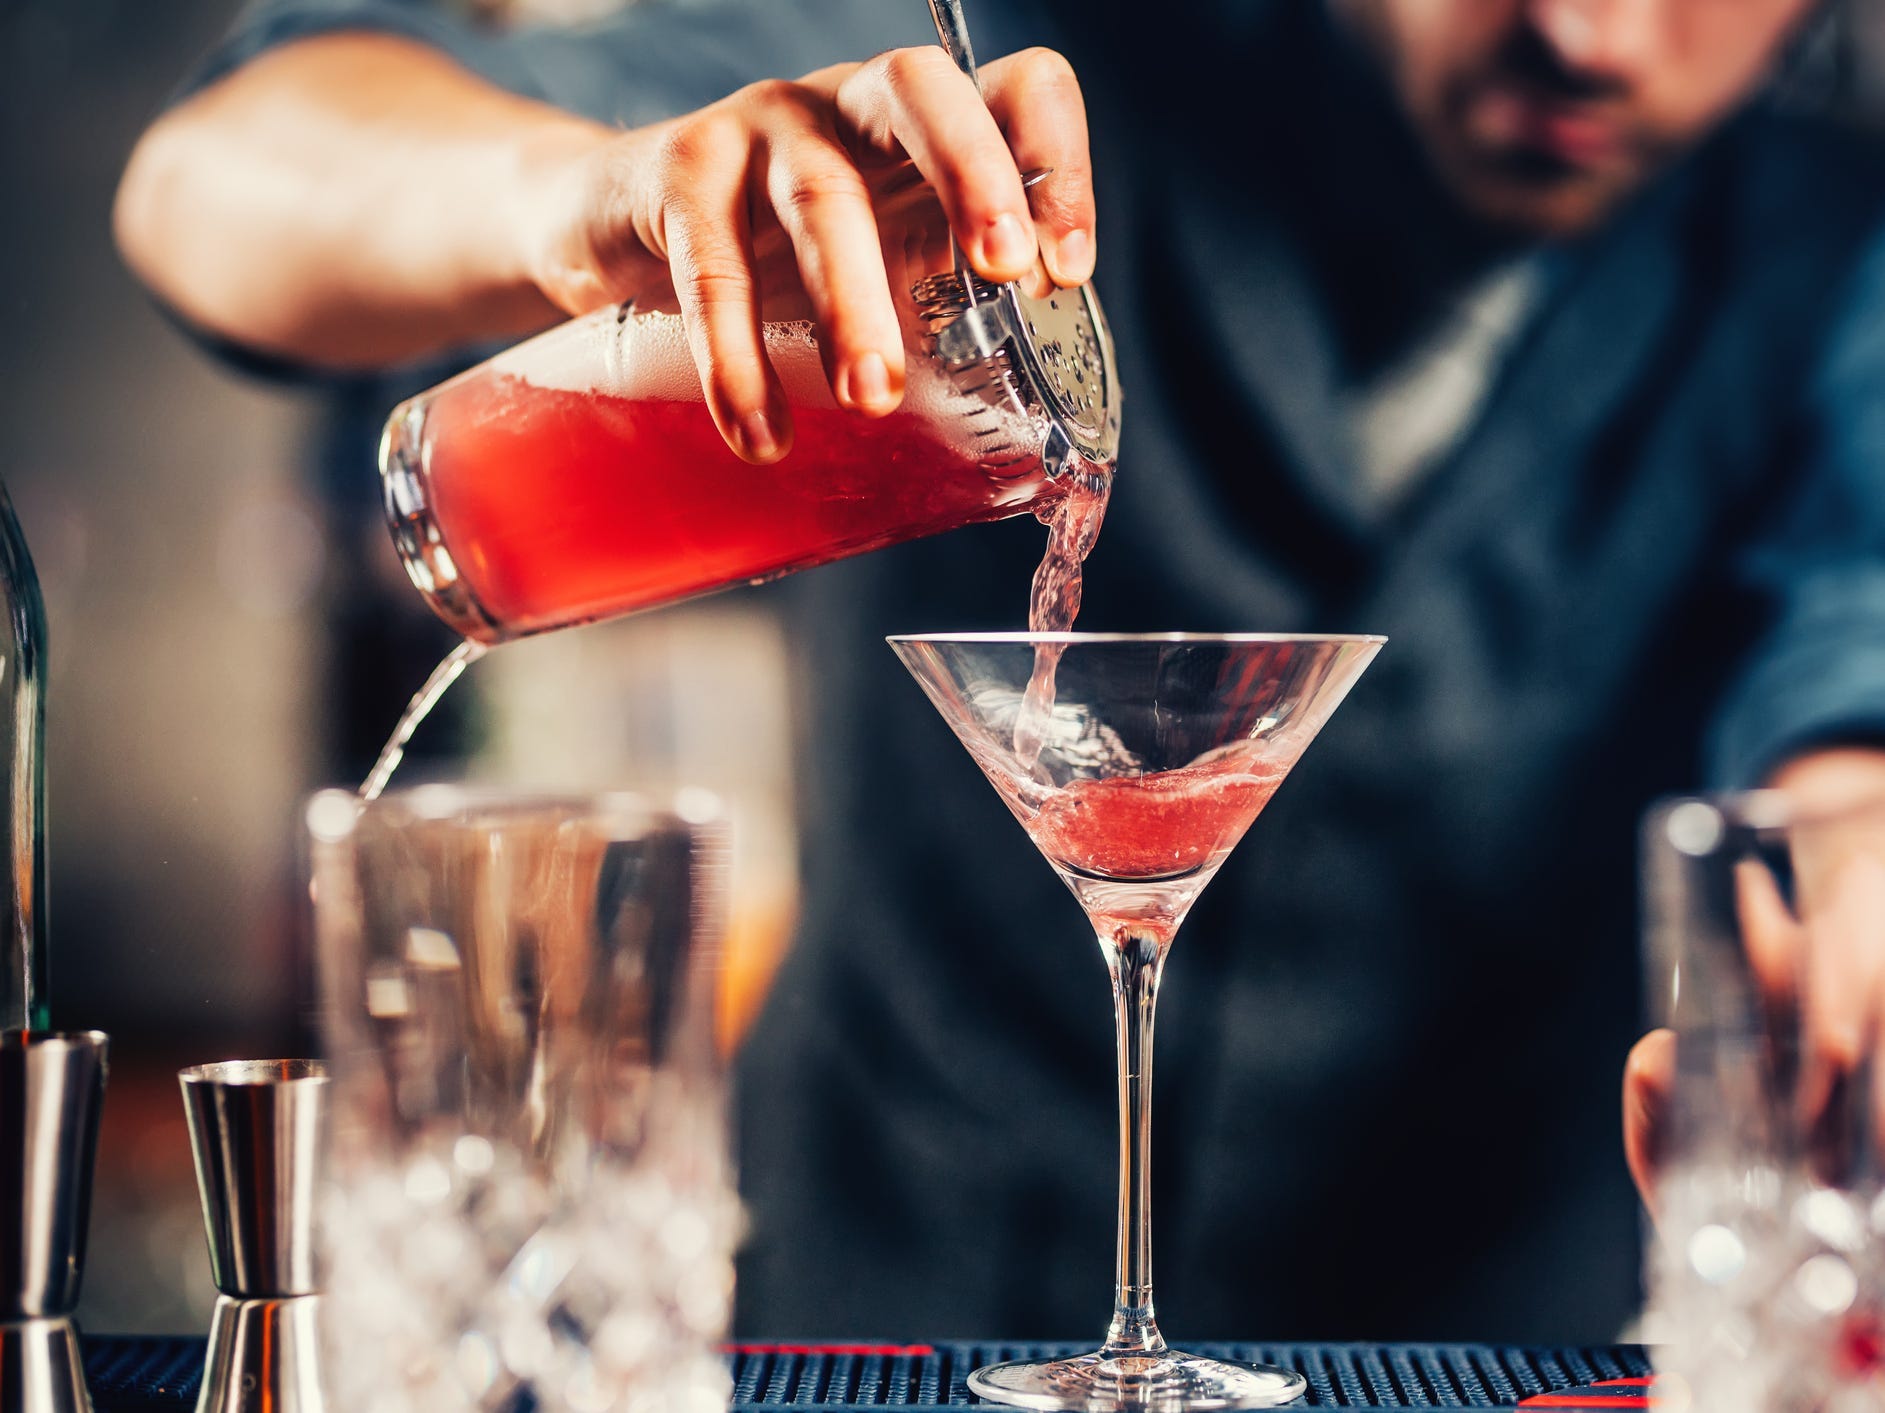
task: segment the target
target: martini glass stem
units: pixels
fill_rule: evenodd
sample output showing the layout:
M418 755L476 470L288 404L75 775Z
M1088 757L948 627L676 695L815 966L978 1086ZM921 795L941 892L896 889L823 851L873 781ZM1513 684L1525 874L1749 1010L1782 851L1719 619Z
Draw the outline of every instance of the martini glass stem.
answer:
M1124 929L1100 937L1110 975L1115 1006L1120 1126L1119 1196L1115 1309L1101 1356L1156 1355L1167 1349L1156 1323L1152 1282L1150 1136L1153 1041L1157 990L1167 948L1153 936Z

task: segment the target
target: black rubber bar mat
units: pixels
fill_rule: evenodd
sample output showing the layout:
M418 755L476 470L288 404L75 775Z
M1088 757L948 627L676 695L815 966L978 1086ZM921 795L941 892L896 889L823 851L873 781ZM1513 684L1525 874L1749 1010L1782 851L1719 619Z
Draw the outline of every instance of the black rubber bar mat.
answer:
M1649 1360L1639 1347L1526 1348L1465 1345L1198 1344L1186 1346L1197 1353L1280 1365L1302 1372L1310 1386L1303 1405L1320 1407L1610 1409L1647 1406ZM739 1345L730 1349L734 1413L747 1410L978 1405L965 1386L968 1373L983 1363L1084 1352L1074 1345L950 1343L933 1345L843 1344ZM87 1337L84 1356L97 1413L171 1413L195 1407L205 1346L201 1338Z

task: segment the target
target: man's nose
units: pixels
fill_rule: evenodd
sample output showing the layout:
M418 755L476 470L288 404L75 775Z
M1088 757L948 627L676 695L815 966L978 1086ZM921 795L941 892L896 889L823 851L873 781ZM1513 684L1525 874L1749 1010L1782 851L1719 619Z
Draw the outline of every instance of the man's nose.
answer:
M1630 81L1658 62L1662 12L1667 0L1523 0L1532 27L1566 71L1598 80Z

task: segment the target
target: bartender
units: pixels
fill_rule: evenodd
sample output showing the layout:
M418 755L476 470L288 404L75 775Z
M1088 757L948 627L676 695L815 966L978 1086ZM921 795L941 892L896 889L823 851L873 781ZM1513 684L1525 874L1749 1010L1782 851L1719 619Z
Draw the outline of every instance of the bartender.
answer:
M560 27L508 7L384 0L262 0L141 139L115 215L124 254L165 306L209 341L297 369L382 415L414 381L404 368L672 285L718 426L740 455L791 474L792 417L760 350L750 250L776 228L819 317L834 396L862 419L893 409L905 375L870 195L913 161L982 275L1081 283L1098 267L1129 403L1113 505L1090 566L1082 626L1115 629L1370 631L1392 641L1194 913L1163 992L1156 1162L1164 1322L1187 1336L1603 1338L1635 1307L1638 1211L1617 1143L1617 1076L1638 1029L1632 841L1645 804L1671 789L1770 782L1825 796L1885 780L1885 162L1871 144L1781 99L1829 16L1814 0L1211 0L1179 7L1025 0L974 8L986 103L932 44L916 0L642 0ZM737 1318L744 1333L1090 1336L1109 1281L1115 1138L1106 982L1077 914L880 641L885 632L1017 625L1040 531L1014 522L872 555L780 585L806 680L806 895L800 941L741 1057L742 1165L752 1221ZM1631 1072L1632 1151L1647 1164L1665 1052L1652 1044Z

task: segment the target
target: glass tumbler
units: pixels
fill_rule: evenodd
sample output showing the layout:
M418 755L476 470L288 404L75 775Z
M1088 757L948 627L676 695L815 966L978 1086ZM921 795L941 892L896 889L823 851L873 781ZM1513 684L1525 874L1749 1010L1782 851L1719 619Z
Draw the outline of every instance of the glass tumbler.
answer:
M710 797L685 791L665 810L630 795L536 798L427 786L364 805L350 792L321 792L306 807L332 1138L318 1220L324 1275L324 1367L329 1404L363 1413L513 1408L705 1413L725 1405L728 1378L718 1348L728 1318L738 1212L727 1150L723 1079L713 1035L712 973L719 930L723 838Z
M1662 1033L1647 1046L1647 1070L1662 1077L1636 1118L1647 1121L1637 1160L1648 1174L1655 1231L1647 1253L1648 1317L1665 1406L1721 1413L1876 1409L1885 1405L1885 1090L1879 1088L1885 1014L1885 802L1825 813L1802 813L1777 793L1673 801L1651 814L1645 836L1650 996Z

